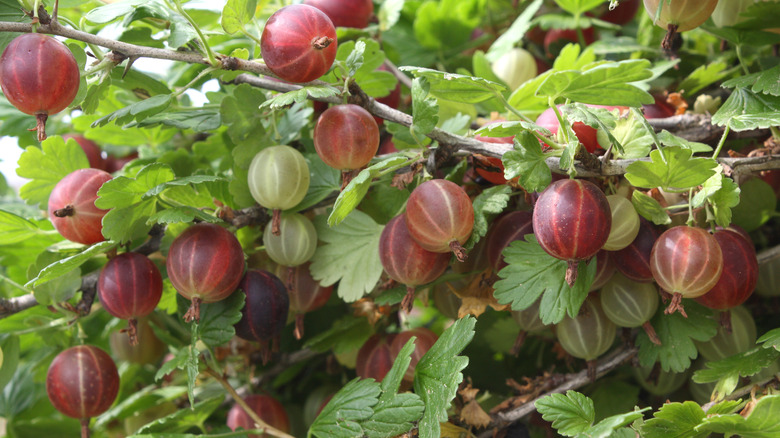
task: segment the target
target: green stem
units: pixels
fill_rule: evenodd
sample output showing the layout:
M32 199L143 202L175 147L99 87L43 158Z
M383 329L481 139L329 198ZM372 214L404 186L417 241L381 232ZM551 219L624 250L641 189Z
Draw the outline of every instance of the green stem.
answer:
M279 438L294 438L293 436L270 426L258 416L258 415L243 399L223 376L210 368L206 368L205 373L211 376L220 383L223 387L231 396L237 404L241 406L250 417L259 427L259 428L264 430L265 434L275 436Z
M741 44L737 44L736 47L736 54L743 71L746 75L747 75L751 74L744 60L742 53L742 48Z
M8 277L2 274L0 274L0 282L5 282L9 284L9 285L26 293L31 293L32 291L19 284L12 280Z
M724 131L720 140L712 156L713 159L716 159L719 155L725 143L730 130L730 124L726 124Z
M685 208L690 208L691 206L690 202L685 204L677 204L665 207L662 208L665 210L673 210Z
M404 167L417 160L422 158L422 152L413 157L409 160L384 169L378 174L378 178L399 169Z
M685 223L689 226L693 226L695 221L694 218L693 211L693 207L692 203L688 203L688 208L689 216L687 222ZM693 188L689 188L689 199L693 199Z
M570 140L568 131L565 127L564 122L568 123L568 120L564 121L562 114L557 105L555 105L554 100L550 97L548 104L553 110L559 123L559 130L562 134L566 143L568 144Z
M496 96L508 110L514 114L522 120L533 124L533 120L524 115L515 108L509 104L505 97L501 93L496 91L495 94Z
M174 0L175 8L179 14L183 16L190 24L194 29L198 35L201 43L206 53L209 63L213 67L219 67L219 64L215 57L214 53L208 44L205 37L200 28L183 8L182 8L180 0Z
M202 71L191 81L179 90L172 94L172 97L178 97L189 89L193 87L195 83L196 83L205 76L218 69L219 68L211 66L206 68Z
M261 40L252 34L242 25L241 28L243 34L253 40L257 45L261 45Z

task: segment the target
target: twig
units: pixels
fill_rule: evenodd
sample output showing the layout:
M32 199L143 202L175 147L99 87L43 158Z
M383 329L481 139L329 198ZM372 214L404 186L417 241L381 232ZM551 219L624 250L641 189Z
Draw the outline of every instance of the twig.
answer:
M536 410L535 403L540 399L548 395L556 393L563 393L569 390L576 389L591 383L587 370L583 370L577 373L567 375L565 383L530 401L511 410L497 413L493 416L493 427L501 427L517 421ZM617 349L599 362L596 368L596 376L599 378L621 365L625 362L633 357L638 351L636 347L625 347ZM484 434L491 434L485 436L492 436L492 431L488 431Z
M211 376L221 384L225 389L250 417L256 424L258 429L263 429L266 434L282 438L296 438L269 425L259 417L257 413L244 401L226 379L218 373L210 368L207 368L204 372Z

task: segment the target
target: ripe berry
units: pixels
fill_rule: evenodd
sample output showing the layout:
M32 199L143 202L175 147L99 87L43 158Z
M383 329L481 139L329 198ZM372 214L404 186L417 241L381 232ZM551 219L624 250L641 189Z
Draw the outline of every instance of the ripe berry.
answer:
M487 254L490 264L496 273L508 265L504 260L503 252L512 242L523 239L525 235L533 233L532 219L533 215L531 211L514 211L502 215L492 223L485 238L486 244L485 250Z
M337 39L334 25L325 13L315 7L303 4L294 4L280 8L267 21L261 37L261 51L263 59L272 72L283 80L300 83L312 81L325 74L334 62L337 51Z
M411 236L421 247L429 251L440 253L448 253L452 251L460 261L464 261L466 257L465 251L461 245L467 241L471 234L474 221L474 213L472 203L468 195L463 188L452 182L442 179L433 179L425 182L416 187L408 199L405 216L408 229Z
M97 144L80 135L67 134L62 136L62 140L66 141L71 138L77 142L87 156L90 168L94 168L111 172L108 167L107 159L103 157L103 152Z
M112 315L121 319L129 319L129 326L128 333L131 345L137 345L136 330L137 318L141 318L153 312L159 302L162 295L162 279L159 271L155 264L144 255L132 252L126 252L112 258L103 268L100 273L97 288L101 304Z
M606 197L609 203L612 217L612 225L609 236L603 248L608 251L616 251L625 248L633 242L638 233L640 224L638 215L631 202L626 198L620 195L611 195Z
M411 361L404 375L403 379L408 382L412 382L414 378L414 371L416 366L419 361L437 341L438 337L435 333L428 329L423 327L413 329L404 331L395 335L392 340L390 347L392 357L394 361L402 349L411 337L416 337L415 342L415 347L411 355Z
M236 335L246 340L260 342L264 364L270 359L271 352L276 348L281 332L286 324L289 310L289 298L285 286L280 279L270 272L259 270L251 269L246 272L238 287L246 294L245 306L241 309L242 319L235 325Z
M244 253L235 235L224 228L214 224L200 223L190 227L174 239L170 247L166 263L168 275L175 289L183 296L192 301L192 305L184 317L185 321L199 320L199 311L200 303L209 303L219 301L226 298L233 293L241 280L244 269Z
M654 278L660 288L674 296L672 302L666 310L667 314L678 310L685 314L680 303L681 298L696 298L706 293L717 283L723 268L723 257L722 252L716 240L710 233L703 229L683 225L671 228L663 233L656 241L651 252L650 267Z
M0 85L4 94L11 104L24 113L36 116L38 141L46 140L45 125L48 115L58 113L71 104L79 89L80 72L74 56L64 44L49 36L37 33L25 33L13 39L0 56Z
M373 15L374 7L372 0L304 0L304 4L316 7L327 15L336 27L344 27L363 28L367 27Z
M257 415L262 420L272 427L286 433L290 431L290 427L288 415L282 404L273 397L266 395L253 394L246 397L243 400ZM229 411L227 417L227 426L234 431L240 427L246 430L256 429L255 421L250 416L237 402ZM249 434L248 437L253 438L259 438L272 436L267 434Z
M50 365L46 379L46 388L49 399L56 409L67 416L81 420L82 428L82 437L89 436L89 418L102 414L112 405L118 393L119 387L119 376L115 363L108 354L98 347L87 345L80 345L69 348L57 355Z
M290 269L279 264L276 270L276 275L282 278L286 278L286 283L290 305L290 311L296 315L294 336L299 339L303 336L304 328L303 314L316 310L325 305L329 299L333 290L333 286L322 287L311 275L309 268L310 264L306 263Z
M536 203L533 215L533 229L539 243L546 252L556 258L567 261L569 265L566 276L567 283L572 287L576 280L578 262L593 257L604 245L609 235L612 223L612 218L607 198L597 186L585 180L563 179L553 183L543 191Z
M552 58L556 56L564 46L570 43L580 44L581 43L577 29L550 29L544 36L543 44L545 52L548 57ZM594 29L589 27L581 30L585 44L589 45L595 41Z
M431 282L440 276L446 269L449 263L449 254L431 252L420 246L412 237L408 229L404 215L399 215L389 221L380 235L379 250L380 260L385 271L392 279L407 286L407 293L401 305L405 310L410 311L413 303L414 295L414 287Z
M652 223L640 217L640 225L638 233L636 237L630 245L614 253L615 255L612 259L617 269L625 276L635 281L642 282L648 282L653 281L653 276L650 267L650 257L652 249L660 233Z
M376 154L379 146L379 129L372 115L362 107L352 104L330 106L319 118L314 129L313 137L315 149L322 160L329 166L342 171L349 171L362 168L367 165Z
M121 360L128 362L139 364L157 364L162 358L168 350L168 346L158 338L147 319L139 319L137 325L137 336L138 342L135 346L130 343L128 336L120 331L115 331L110 334L109 339L109 344L112 355Z
M753 244L737 232L726 229L715 232L714 237L723 253L723 270L718 282L707 292L695 300L710 308L720 310L730 309L743 303L754 292L758 279L758 262Z
M392 367L394 356L390 346L392 339L380 334L374 334L369 338L359 350L356 361L356 371L358 376L362 378L372 378L377 381L381 381L386 375Z
M577 138L582 145L588 152L593 153L598 149L603 147L598 141L597 135L598 131L594 128L581 122L574 122L571 127ZM548 108L536 119L536 124L549 130L555 136L558 132L560 124L553 108ZM625 107L594 105L587 104L588 107L597 108L603 108L611 111L617 109L623 112L628 109Z
M48 212L49 218L57 231L65 238L74 242L89 245L106 240L102 234L102 219L108 211L96 207L95 202L98 197L97 192L104 183L112 179L112 176L103 170L88 168L74 171L66 176L56 184L49 198L48 205Z
M640 5L640 0L623 0L612 10L609 9L599 16L600 19L604 21L622 26L632 21L638 10Z

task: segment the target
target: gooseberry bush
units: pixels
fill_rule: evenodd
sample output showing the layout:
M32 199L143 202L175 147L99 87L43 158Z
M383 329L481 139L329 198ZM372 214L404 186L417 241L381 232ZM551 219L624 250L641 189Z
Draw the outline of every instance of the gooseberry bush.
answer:
M105 0L46 2L21 0L0 2L1 157L17 169L0 177L0 433L9 437L205 437L584 436L779 436L780 306L780 225L777 210L780 176L779 1L524 0L351 0L261 1Z

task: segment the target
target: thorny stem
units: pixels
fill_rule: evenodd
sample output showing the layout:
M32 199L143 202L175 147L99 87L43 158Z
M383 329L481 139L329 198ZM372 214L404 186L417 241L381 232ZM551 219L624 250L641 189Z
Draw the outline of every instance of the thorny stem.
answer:
M205 373L211 376L222 385L225 390L229 393L234 400L256 424L259 429L264 429L265 433L280 438L296 438L269 425L258 416L258 415L243 399L230 384L227 379L217 372L210 368L206 368Z
M213 52L200 28L189 15L181 6L180 0L173 0L174 2L175 8L190 24L195 30L199 37L199 40L203 48L206 53L208 59L208 63L213 67L217 68L220 64L217 60Z

